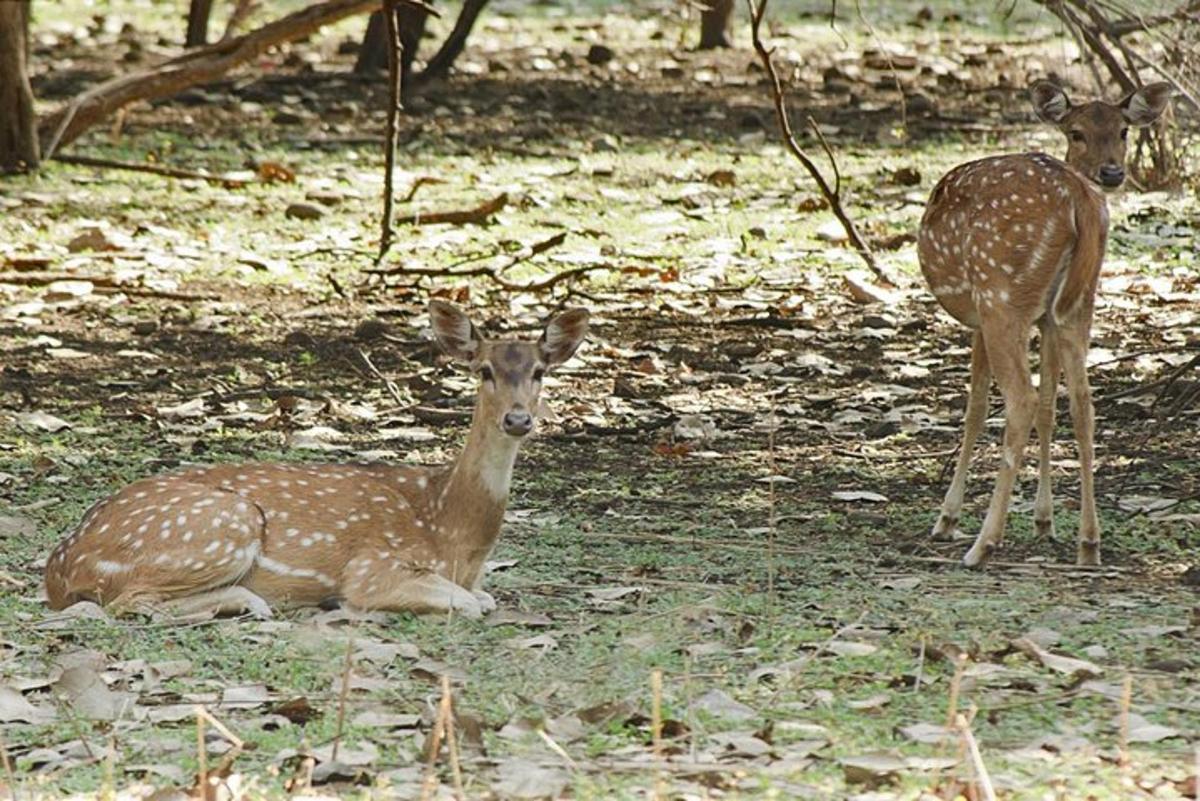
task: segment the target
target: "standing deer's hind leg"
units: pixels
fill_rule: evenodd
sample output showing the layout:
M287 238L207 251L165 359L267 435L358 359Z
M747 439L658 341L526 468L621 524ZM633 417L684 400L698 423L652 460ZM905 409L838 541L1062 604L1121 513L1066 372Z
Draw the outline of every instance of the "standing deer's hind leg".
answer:
M1054 432L1058 383L1061 371L1060 354L1060 343L1052 322L1045 322L1041 329L1040 356L1040 378L1036 426L1039 440L1039 463L1038 486L1034 510L1034 524L1039 539L1053 539L1054 535L1051 464L1051 446Z
M1094 411L1086 368L1088 332L1084 326L1081 330L1064 332L1060 337L1064 373L1070 401L1070 410L1077 443L1080 468L1080 517L1078 537L1077 564L1095 566L1100 564L1100 528L1095 504L1093 474L1094 446Z
M988 405L991 376L986 349L980 332L976 331L973 335L970 386L961 445L952 481L944 499L939 517L930 535L935 538L949 537L957 529L965 492L967 475L975 444L985 422Z
M1027 345L1028 329L1026 325L1013 325L1013 321L989 321L984 319L983 335L992 372L1004 399L1006 417L1002 458L991 500L982 528L975 542L962 560L969 568L983 562L1000 542L1004 533L1011 495L1029 437L1037 407L1037 398L1029 373Z

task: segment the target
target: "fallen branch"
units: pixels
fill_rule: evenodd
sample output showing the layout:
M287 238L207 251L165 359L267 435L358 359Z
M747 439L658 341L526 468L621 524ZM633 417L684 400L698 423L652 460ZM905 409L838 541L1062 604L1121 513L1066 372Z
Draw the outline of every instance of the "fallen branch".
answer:
M767 49L761 38L761 27L769 0L746 0L750 13L753 45L771 82L773 101L782 137L787 148L803 166L817 185L822 195L841 224L853 246L868 267L879 280L890 286L895 286L895 282L879 267L869 246L842 205L840 196L841 184L841 175L834 153L813 119L809 117L809 124L821 144L834 172L834 186L831 185L812 159L798 143L792 131L781 81L772 59L772 50Z
M21 272L17 273L0 273L0 284L7 284L25 286L43 286L59 281L86 281L92 284L97 294L109 294L122 293L130 295L187 301L220 300L220 295L208 293L190 293L171 290L160 290L147 287L126 284L110 276L98 275L83 275L71 273Z
M397 219L396 223L417 225L434 224L453 224L457 225L474 224L484 224L496 213L505 207L508 201L507 192L501 194L477 207L471 209L450 211L411 214Z
M172 178L201 180L217 184L230 189L244 187L248 182L244 180L224 177L205 172L181 169L161 165L119 161L95 157L59 154L53 157L55 161L71 165L123 170L157 175Z
M168 97L192 86L213 81L235 68L252 61L274 46L302 38L333 22L367 11L377 6L379 0L325 0L297 11L250 33L208 46L197 48L155 67L107 81L79 95L65 107L47 116L38 127L45 158L51 158L56 151L74 141L96 123L131 103Z

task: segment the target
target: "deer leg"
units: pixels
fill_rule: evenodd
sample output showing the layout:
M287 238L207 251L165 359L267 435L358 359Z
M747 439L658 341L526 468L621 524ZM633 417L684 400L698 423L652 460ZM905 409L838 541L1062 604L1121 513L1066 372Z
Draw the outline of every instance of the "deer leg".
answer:
M167 599L145 595L120 597L113 602L112 609L118 615L130 611L156 616L181 617L209 613L213 615L248 613L259 619L269 619L273 616L270 606L264 599L247 588L239 585L230 585L192 595Z
M470 592L479 604L483 614L488 614L494 611L497 607L497 602L491 594L481 589L475 589Z
M1077 444L1080 467L1080 519L1078 537L1077 564L1082 565L1100 565L1100 528L1095 504L1093 474L1094 452L1094 411L1086 369L1087 331L1083 329L1059 336L1065 379L1069 394L1070 410Z
M983 427L987 412L991 377L987 354L981 333L976 331L973 337L970 386L962 440L952 481L944 499L939 517L931 533L932 538L948 537L957 529L963 502L968 470L977 438Z
M1026 336L1028 329L1023 325L1012 325L1011 321L989 325L985 322L983 334L992 372L1003 396L1006 416L1002 460L989 506L982 528L975 542L963 559L965 566L972 567L984 562L1002 539L1013 488L1030 434L1037 406L1037 398L1029 373Z
M346 589L345 600L351 605L361 609L376 609L386 611L409 611L417 613L448 613L455 612L467 618L480 618L484 612L481 603L471 591L437 574L426 574L409 578L389 579L390 585L380 591L375 591L377 586L369 582Z
M1061 369L1058 336L1051 322L1042 325L1040 348L1040 378L1036 426L1039 443L1039 466L1037 494L1034 509L1034 523L1038 537L1053 539L1054 535L1051 465L1051 446L1055 424L1057 392Z
M269 604L261 597L244 586L232 585L201 593L197 595L174 599L161 604L162 608L173 614L182 616L211 611L214 615L248 613L259 619L271 619L272 613Z

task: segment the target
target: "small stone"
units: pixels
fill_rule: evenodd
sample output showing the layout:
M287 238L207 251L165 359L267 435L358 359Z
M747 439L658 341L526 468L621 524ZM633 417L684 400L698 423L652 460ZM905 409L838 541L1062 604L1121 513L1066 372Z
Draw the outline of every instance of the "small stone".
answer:
M591 141L591 150L596 153L615 153L619 152L619 146L617 140L610 135L606 134Z
M615 52L610 48L604 45L594 44L589 49L586 56L588 63L595 65L602 65L612 60L615 56Z
M295 219L308 220L317 220L322 218L326 213L321 207L306 203L292 203L285 209L285 216Z
M275 124L284 125L295 125L302 124L305 120L304 116L296 112L288 110L281 110L274 115L272 119Z

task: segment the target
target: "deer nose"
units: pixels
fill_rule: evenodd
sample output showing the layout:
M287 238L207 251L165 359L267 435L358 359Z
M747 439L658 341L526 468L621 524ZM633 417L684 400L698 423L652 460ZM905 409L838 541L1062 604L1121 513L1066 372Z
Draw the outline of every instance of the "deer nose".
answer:
M505 433L514 436L525 436L533 429L533 419L531 414L525 410L514 410L505 414L503 421L503 426Z
M1118 165L1108 164L1102 166L1099 171L1099 175L1100 183L1109 187L1115 187L1121 185L1125 178L1125 171L1123 167Z

